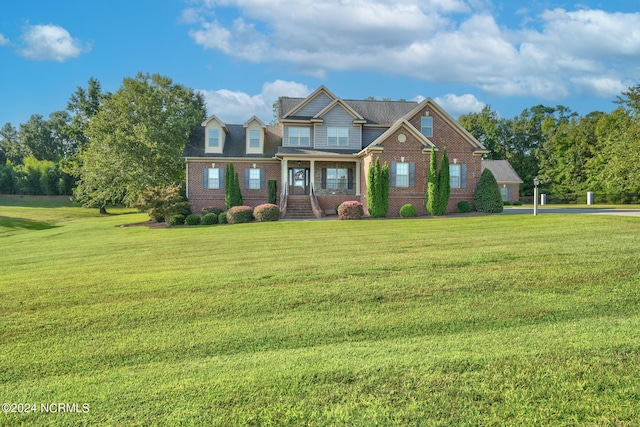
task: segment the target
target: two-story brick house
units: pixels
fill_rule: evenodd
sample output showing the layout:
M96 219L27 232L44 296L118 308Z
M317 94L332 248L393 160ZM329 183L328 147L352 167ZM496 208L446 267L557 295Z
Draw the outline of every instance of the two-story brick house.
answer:
M193 134L185 151L187 174L187 194L194 213L209 205L224 208L224 173L226 165L231 162L239 176L244 204L254 207L268 201L267 181L274 178L278 184L278 202L285 215L301 215L299 204L304 201L315 216L333 212L338 203L348 200L359 200L366 207L367 171L376 158L390 166L391 184L389 195L389 217L398 217L401 205L411 202L420 214L426 214L425 205L426 182L431 148L435 147L439 166L444 146L450 159L451 195L447 211L454 212L459 201L466 200L472 203L474 190L482 170L481 156L489 151L431 99L422 102L351 100L339 99L323 85L305 98L283 98L278 99L279 121L278 125L266 125L255 116L243 124L226 124L213 115Z

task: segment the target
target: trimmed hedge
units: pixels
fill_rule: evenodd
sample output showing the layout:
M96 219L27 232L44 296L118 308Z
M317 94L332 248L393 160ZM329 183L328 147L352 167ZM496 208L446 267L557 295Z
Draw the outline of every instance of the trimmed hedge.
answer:
M264 204L257 206L254 210L253 214L256 220L260 222L269 221L278 221L280 217L280 211L278 205L267 203L269 204Z
M232 224L247 223L253 221L253 211L251 207L247 206L234 206L227 211L226 215L227 223Z
M400 216L405 218L410 217L416 217L417 214L416 209L412 204L406 204L401 207L400 212Z
M201 211L201 212L203 216L207 214L212 213L216 215L218 215L223 212L224 212L224 209L217 207L211 206L207 206L209 207L204 207Z
M228 223L227 218L227 213L225 212L223 212L219 214L218 219L218 223L221 224L226 224Z
M471 212L471 206L469 202L467 201L459 201L457 205L457 212L460 213L467 213Z
M169 217L169 225L173 226L180 225L184 225L185 220L185 216L180 214L176 215L173 215Z
M191 214L186 217L185 222L188 225L200 225L202 220L200 216L195 214Z
M474 203L476 211L480 212L495 213L503 212L503 202L497 182L492 172L488 169L484 169L476 187L474 195Z
M341 204L338 208L338 215L341 220L352 220L361 219L364 215L364 210L363 206L360 202L356 201L346 201Z
M201 221L203 225L213 225L217 223L218 221L218 217L219 216L214 213L207 213L202 216L202 220Z

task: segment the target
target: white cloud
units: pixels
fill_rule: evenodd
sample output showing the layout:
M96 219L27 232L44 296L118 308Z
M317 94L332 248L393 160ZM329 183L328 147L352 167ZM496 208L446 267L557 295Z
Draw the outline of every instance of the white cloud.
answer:
M485 107L485 103L481 102L473 94L465 94L460 96L453 94L447 94L442 97L437 97L433 100L452 116L455 118L459 117L460 115L479 112Z
M254 115L258 116L264 123L270 123L273 118L273 104L280 96L299 97L305 97L312 92L307 86L299 83L277 80L264 84L260 93L256 95L252 95L242 92L223 89L219 90L199 90L205 98L205 102L207 109L208 115L214 114L224 122L234 124L241 124L245 122Z
M489 94L505 96L516 95L558 99L577 92L608 96L609 91L637 77L637 65L640 61L640 13L617 13L586 9L571 11L563 9L546 10L538 15L527 12L522 27L508 28L486 11L492 9L490 1L481 0L301 0L294 2L255 0L201 0L200 8L184 12L193 24L190 34L194 41L203 48L217 50L235 58L253 62L283 62L304 73L322 77L331 71L373 70L394 75L405 75L433 82L472 84ZM229 12L237 14L229 20Z
M10 43L9 39L7 39L4 35L0 33L0 46L4 46L9 44Z
M34 60L53 60L62 62L68 59L77 57L82 53L90 51L91 47L76 39L72 38L69 32L60 26L50 24L48 25L33 25L28 27L23 34L22 39L23 47L19 50L20 54L26 58Z

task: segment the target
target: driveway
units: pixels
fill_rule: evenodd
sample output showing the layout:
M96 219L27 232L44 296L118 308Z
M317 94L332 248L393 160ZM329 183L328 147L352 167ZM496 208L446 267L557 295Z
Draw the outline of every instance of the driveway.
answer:
M604 215L627 216L633 216L640 217L640 209L623 209L579 208L561 208L539 207L538 210L538 215L551 214L589 214ZM533 208L512 207L503 209L502 215L509 214L528 214L533 215Z

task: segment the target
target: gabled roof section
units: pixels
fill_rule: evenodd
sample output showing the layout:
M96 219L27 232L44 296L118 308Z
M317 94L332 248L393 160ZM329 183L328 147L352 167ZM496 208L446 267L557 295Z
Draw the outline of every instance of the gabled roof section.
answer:
M486 148L461 125L436 103L431 98L427 98L417 105L415 108L404 116L408 120L412 118L427 106L436 111L443 119L446 122L453 128L458 130L461 134L469 143L473 147L475 152L490 152Z
M356 120L364 121L365 119L357 112L343 100L338 98L336 99L321 111L314 116L313 119L319 119L330 111L337 106L341 107L346 111Z
M482 160L481 164L482 170L489 169L495 177L496 181L504 183L522 183L522 180L507 160Z
M202 123L202 127L206 127L208 125L213 122L217 122L222 129L227 133L229 133L229 131L227 127L224 122L223 122L214 115L212 115L203 122Z
M323 94L333 101L334 101L338 98L331 92L323 85L322 85L308 96L300 103L294 107L294 108L283 115L280 116L283 118L293 116L305 106L318 96L321 94Z
M423 150L433 148L437 149L433 143L413 126L405 117L404 119L397 120L395 124L387 130L368 146L363 149L359 154L365 153L368 151L375 151L383 148L382 144L392 135L401 128L412 135L424 146Z
M259 124L262 128L266 128L266 125L255 115L242 125L244 126L242 127L246 128L253 122L255 122Z

